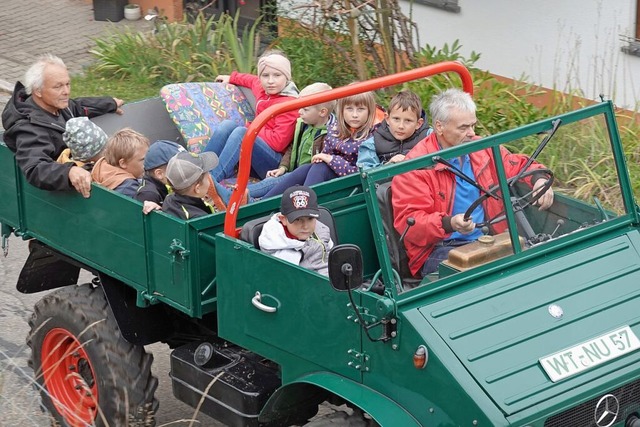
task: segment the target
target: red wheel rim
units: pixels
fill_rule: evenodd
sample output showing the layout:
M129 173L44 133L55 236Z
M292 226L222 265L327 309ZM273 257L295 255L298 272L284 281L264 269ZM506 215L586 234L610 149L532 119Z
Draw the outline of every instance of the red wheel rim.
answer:
M98 397L97 384L93 368L86 352L82 345L73 334L63 328L54 328L47 333L42 343L41 362L45 389L50 393L53 403L58 411L72 427L84 427L93 423L98 409Z

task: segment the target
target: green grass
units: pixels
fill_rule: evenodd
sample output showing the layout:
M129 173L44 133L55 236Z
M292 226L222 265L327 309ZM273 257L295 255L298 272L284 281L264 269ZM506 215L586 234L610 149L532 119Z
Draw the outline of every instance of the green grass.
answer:
M104 77L95 77L89 68L83 76L73 76L71 80L72 89L74 97L89 96L104 96L106 95L122 99L128 102L158 96L162 84L149 81L137 81L130 79L111 79Z

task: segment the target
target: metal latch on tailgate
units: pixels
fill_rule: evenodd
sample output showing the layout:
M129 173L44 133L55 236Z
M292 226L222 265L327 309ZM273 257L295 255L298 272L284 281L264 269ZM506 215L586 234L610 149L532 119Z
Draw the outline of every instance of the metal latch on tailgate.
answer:
M171 256L171 273L172 283L179 286L189 281L189 267L188 258L191 252L185 248L180 240L175 239L171 242L169 253Z
M172 256L172 261L176 262L176 255L180 256L182 259L186 259L190 254L189 250L185 249L181 241L174 238L170 246L170 250L169 252Z

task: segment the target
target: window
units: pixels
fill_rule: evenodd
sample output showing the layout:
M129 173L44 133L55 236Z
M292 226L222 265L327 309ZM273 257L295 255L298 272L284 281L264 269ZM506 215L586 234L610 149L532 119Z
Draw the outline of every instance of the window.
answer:
M438 8L455 13L459 13L461 9L458 4L458 0L413 0L415 3Z
M260 26L261 29L266 29L270 34L264 33L264 37L261 38L261 43L269 40L271 35L277 34L276 0L222 0L218 1L202 0L184 0L184 8L194 16L198 11L202 10L207 18L214 16L218 19L222 13L226 13L233 17L238 13L238 34L240 37L245 28L252 26L259 17L263 14L263 19Z
M640 0L636 0L636 8L635 25L632 29L632 35L620 35L620 40L624 43L621 49L623 52L631 55L640 56Z
M636 0L636 17L635 32L635 36L636 40L640 39L640 0Z

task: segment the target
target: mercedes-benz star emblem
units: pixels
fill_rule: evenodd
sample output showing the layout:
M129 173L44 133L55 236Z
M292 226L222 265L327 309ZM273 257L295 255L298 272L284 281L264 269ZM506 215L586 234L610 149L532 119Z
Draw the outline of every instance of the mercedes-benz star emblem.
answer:
M598 427L608 427L614 424L618 416L620 405L618 400L613 394L606 394L596 403L594 418L595 416L595 422Z

